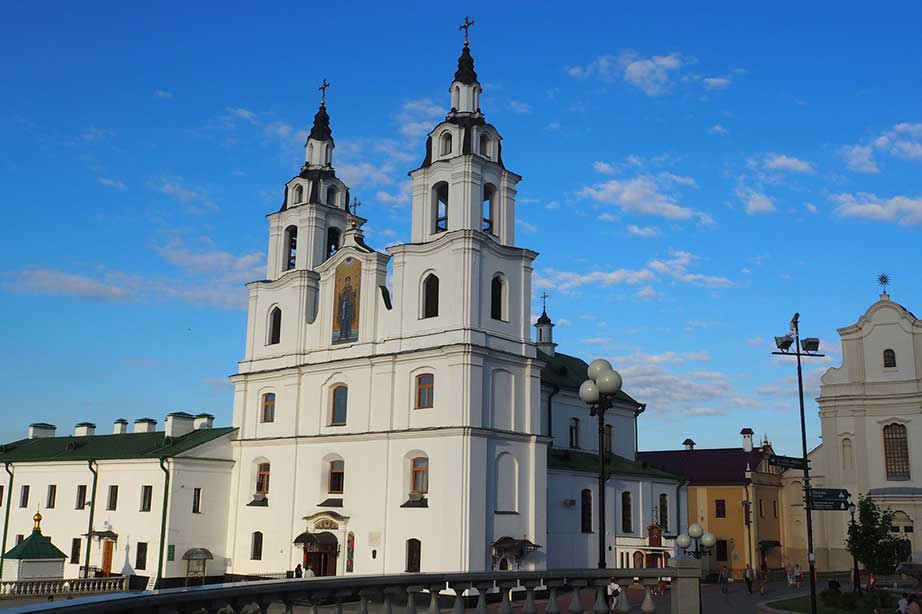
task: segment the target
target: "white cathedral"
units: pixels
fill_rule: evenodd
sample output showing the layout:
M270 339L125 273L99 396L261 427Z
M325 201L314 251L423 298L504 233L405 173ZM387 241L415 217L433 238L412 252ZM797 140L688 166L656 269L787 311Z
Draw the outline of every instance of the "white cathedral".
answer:
M576 390L586 376L586 362L554 351L553 324L544 310L531 336L532 267L537 254L515 243L515 198L519 176L504 166L500 134L480 112L481 88L466 41L450 88L451 111L429 134L423 163L412 172L411 242L376 252L366 241L347 186L335 175L330 117L323 99L306 143L306 163L286 185L281 208L270 214L266 279L250 282L245 354L234 377L233 427L213 428L210 415L169 414L163 432L149 419L137 420L132 434L121 420L112 434L97 435L93 424L81 423L73 436L57 436L54 425L33 423L28 438L0 447L0 460L7 467L3 553L14 545L13 536L25 534L36 509L42 509L44 534L69 555L65 574L118 573L174 579L189 575L232 578L286 573L299 564L319 575L594 567L597 560L597 430ZM684 479L636 461L637 421L645 406L621 392L607 418L603 441L612 474L606 485L607 564L614 567L663 566L675 552L673 537L686 527Z

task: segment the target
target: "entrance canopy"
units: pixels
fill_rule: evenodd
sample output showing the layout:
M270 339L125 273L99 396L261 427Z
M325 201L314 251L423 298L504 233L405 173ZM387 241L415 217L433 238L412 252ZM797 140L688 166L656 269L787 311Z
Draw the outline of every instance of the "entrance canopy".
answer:
M182 557L183 560L213 560L213 555L207 548L191 548L184 553Z
M99 540L108 539L108 540L117 541L119 535L113 531L109 530L103 530L101 531L92 531L89 533L84 535L95 538Z
M304 532L295 538L294 544L326 548L334 547L338 545L338 541L335 535L329 532L314 533Z

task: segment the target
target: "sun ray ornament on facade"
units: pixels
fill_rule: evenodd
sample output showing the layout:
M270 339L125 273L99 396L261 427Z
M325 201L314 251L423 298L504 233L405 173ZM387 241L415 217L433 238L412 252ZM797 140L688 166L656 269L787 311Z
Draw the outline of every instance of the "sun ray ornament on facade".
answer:
M877 284L881 287L882 295L887 295L887 287L891 281L889 275L885 273L882 273L877 276Z

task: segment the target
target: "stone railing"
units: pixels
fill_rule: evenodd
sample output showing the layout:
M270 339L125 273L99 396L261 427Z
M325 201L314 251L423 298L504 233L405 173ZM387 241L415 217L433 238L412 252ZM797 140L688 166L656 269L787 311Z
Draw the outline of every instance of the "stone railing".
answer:
M65 579L5 581L0 582L0 599L26 597L67 595L122 592L127 589L127 576L111 576L110 577Z
M35 612L77 614L145 612L170 613L238 613L255 608L265 614L274 603L283 606L288 613L297 611L318 614L321 609L341 614L344 602L357 604L357 614L391 614L402 611L406 614L461 614L471 607L476 614L488 614L487 601L499 601L498 614L513 614L512 600L521 601L521 614L538 614L538 603L546 599L543 610L548 614L562 614L561 605L565 606L567 614L610 614L606 586L613 578L623 589L615 608L617 613L631 612L683 614L700 614L700 563L692 560L673 560L666 569L553 570L543 571L499 571L480 573L432 573L379 576L344 576L218 584L196 587L104 596L9 610L5 614ZM654 599L651 593L663 578L669 584L668 597Z

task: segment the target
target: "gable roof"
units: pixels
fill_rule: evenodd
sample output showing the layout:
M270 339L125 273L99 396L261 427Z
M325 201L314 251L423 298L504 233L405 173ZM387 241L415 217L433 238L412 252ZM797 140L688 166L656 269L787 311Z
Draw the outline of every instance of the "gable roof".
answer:
M599 470L598 455L593 453L557 448L548 448L548 469L554 469L590 473L597 475ZM606 459L606 467L611 475L630 475L664 479L672 481L684 481L685 477L681 473L662 470L640 461L633 461L609 452Z
M50 538L43 535L39 529L34 529L32 533L25 539L6 553L1 556L5 559L65 559L68 557L64 553L52 544Z
M763 451L757 447L748 453L741 448L721 448L719 449L705 449L654 451L637 452L637 460L645 461L648 465L665 471L679 473L688 477L690 485L732 485L744 483L747 463L754 472L763 460Z
M579 358L558 352L551 356L538 349L537 358L547 363L541 372L542 384L546 384L557 388L578 391L580 386L587 378L588 363ZM616 400L635 405L641 407L640 403L622 390L615 395Z
M235 427L223 427L219 428L194 430L182 436L174 438L167 437L163 431L84 436L46 437L20 440L0 445L0 462L35 462L132 459L157 459L163 457L173 457L235 431Z

